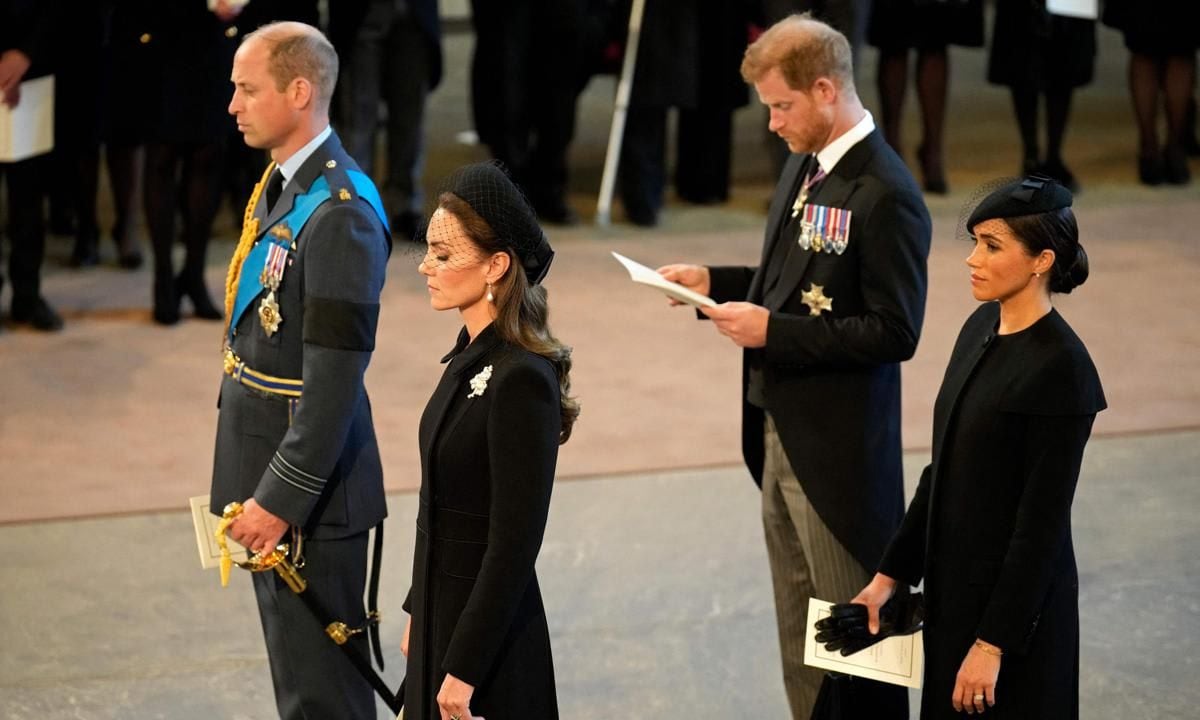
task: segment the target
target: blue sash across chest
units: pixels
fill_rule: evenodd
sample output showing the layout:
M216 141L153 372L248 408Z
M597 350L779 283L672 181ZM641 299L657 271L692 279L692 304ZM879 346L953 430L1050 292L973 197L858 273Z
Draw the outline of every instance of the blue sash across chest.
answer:
M230 327L231 337L243 313L264 290L262 271L266 264L272 247L278 245L286 252L291 250L294 238L299 238L302 230L317 208L332 197L328 182L324 176L320 176L312 184L307 192L294 198L292 209L275 223L264 229L255 245L247 255L242 264ZM387 217L379 194L371 179L359 171L347 170L347 174L359 197L367 201L388 231ZM283 238L269 232L276 227L286 227L290 232Z

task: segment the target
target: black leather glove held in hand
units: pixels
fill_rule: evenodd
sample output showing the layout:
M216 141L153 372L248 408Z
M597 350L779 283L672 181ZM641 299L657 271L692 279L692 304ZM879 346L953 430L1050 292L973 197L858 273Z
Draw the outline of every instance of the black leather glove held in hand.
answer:
M894 595L880 610L880 630L874 636L869 631L867 606L859 603L842 603L831 606L830 616L817 621L815 626L818 631L815 637L829 651L839 651L844 657L858 652L890 636L911 634L921 629L923 621L923 598L921 593Z

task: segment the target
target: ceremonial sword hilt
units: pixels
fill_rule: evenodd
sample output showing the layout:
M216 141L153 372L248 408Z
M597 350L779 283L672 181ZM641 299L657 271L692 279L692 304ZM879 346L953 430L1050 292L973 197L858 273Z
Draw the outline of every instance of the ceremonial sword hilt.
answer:
M221 553L220 564L222 587L227 587L231 568L233 564L252 572L276 571L294 593L301 593L306 589L307 583L299 573L296 566L289 560L289 544L282 543L269 553L254 553L245 561L234 561L228 547L226 532L233 522L244 511L243 504L236 502L232 502L225 506L222 517L214 533Z

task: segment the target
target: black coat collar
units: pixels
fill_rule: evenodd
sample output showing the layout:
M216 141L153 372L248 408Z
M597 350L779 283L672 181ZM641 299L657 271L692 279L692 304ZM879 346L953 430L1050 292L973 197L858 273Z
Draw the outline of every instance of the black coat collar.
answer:
M486 326L472 342L465 326L461 329L455 345L446 355L441 358L442 363L451 362L449 369L455 376L460 376L468 369L474 366L502 342L493 322Z

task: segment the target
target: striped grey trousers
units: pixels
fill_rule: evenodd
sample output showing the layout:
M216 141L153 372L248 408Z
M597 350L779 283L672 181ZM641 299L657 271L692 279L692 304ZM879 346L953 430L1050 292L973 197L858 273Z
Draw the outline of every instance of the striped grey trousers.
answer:
M797 477L786 456L772 419L768 413L765 423L765 462L762 489L762 515L772 579L785 687L793 720L809 720L825 671L804 665L804 647L808 600L813 597L834 602L844 602L855 596L871 579L872 573L861 566L834 536L809 503Z

